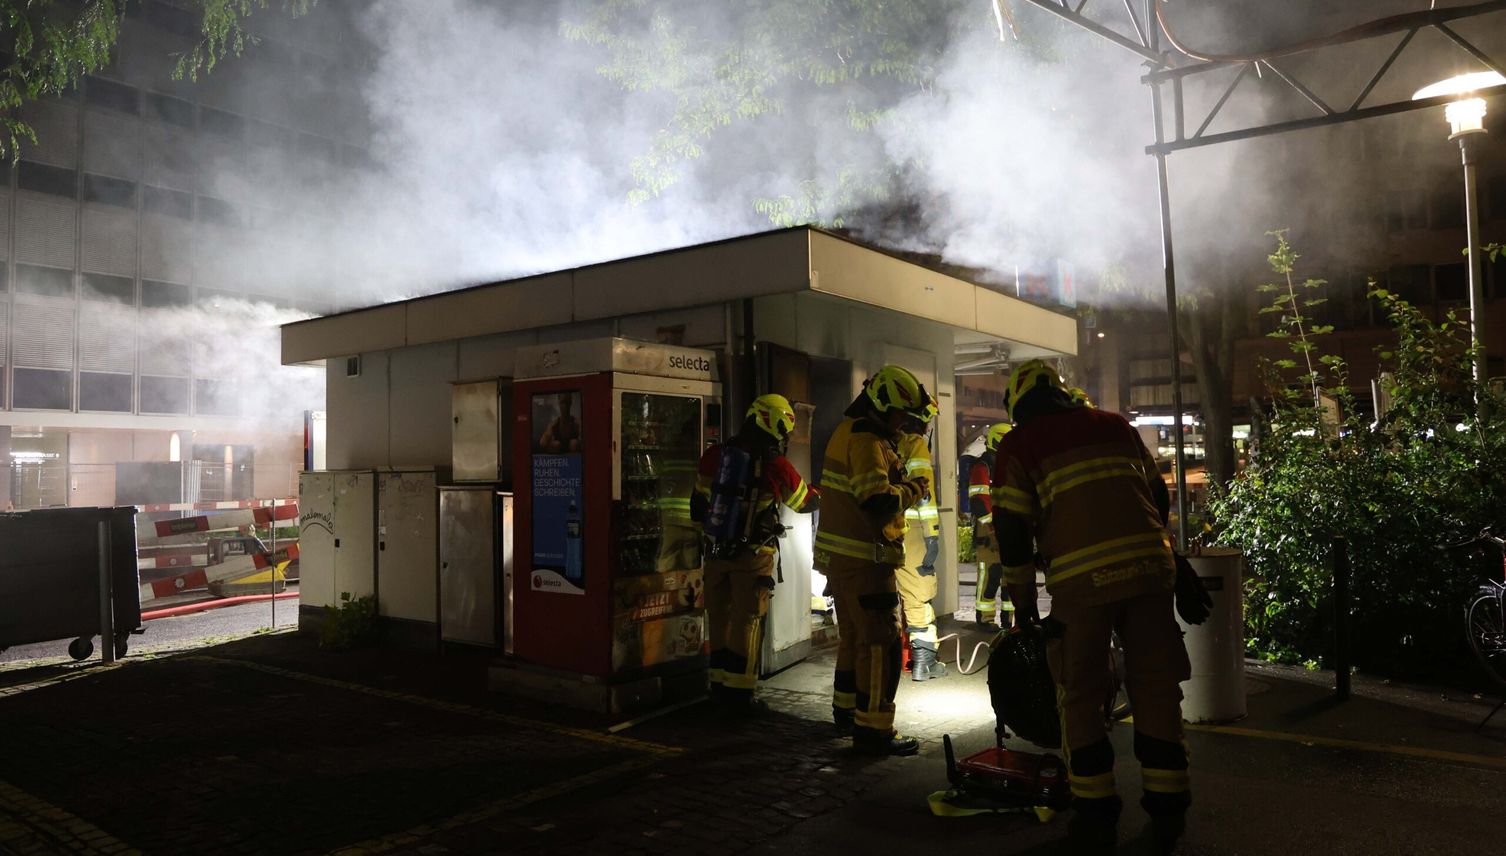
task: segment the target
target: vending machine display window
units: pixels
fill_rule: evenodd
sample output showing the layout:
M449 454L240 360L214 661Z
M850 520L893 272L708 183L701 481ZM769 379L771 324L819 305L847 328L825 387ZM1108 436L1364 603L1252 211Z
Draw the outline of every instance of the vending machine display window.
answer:
M621 574L634 575L697 570L701 565L701 538L699 529L690 519L690 507L701 448L702 399L694 397L625 392L621 394L621 449L622 531Z

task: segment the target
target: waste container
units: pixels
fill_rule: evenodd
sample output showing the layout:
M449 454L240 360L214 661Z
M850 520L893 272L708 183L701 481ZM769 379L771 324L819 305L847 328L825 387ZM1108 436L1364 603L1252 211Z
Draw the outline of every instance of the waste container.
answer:
M1182 684L1184 699L1182 707L1184 718L1190 722L1225 722L1243 718L1247 712L1244 677L1243 604L1242 580L1243 556L1239 550L1212 547L1187 558L1214 602L1211 613L1203 624L1194 626L1182 624L1191 667L1191 677Z
M124 655L130 633L141 625L134 519L135 507L112 508L65 508L0 514L0 650L10 646L74 638L68 652L78 660L88 656L101 625L100 568L98 525L107 521L111 535L109 565L113 595L112 614L116 657Z

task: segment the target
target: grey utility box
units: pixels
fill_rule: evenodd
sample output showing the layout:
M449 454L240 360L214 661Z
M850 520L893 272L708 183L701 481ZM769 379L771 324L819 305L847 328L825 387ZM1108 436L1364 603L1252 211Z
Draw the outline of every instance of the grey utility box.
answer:
M453 479L457 482L480 482L509 484L511 476L511 413L512 391L510 378L488 379L452 384L452 453Z

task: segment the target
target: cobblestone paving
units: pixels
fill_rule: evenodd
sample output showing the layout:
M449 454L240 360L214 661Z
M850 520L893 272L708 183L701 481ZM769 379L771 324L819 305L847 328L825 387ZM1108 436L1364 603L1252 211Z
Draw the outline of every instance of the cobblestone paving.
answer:
M872 759L857 755L832 730L826 686L830 662L804 664L764 691L771 713L730 722L711 704L700 704L646 723L621 738L578 725L577 714L523 706L483 694L440 694L436 685L454 686L455 676L435 677L438 660L370 653L345 657L319 652L293 635L215 649L212 656L180 656L6 682L14 691L0 700L7 753L0 784L0 853L457 853L737 853L850 803L906 759ZM946 703L942 683L902 687L902 729L928 695ZM949 720L933 717L918 734L932 752Z

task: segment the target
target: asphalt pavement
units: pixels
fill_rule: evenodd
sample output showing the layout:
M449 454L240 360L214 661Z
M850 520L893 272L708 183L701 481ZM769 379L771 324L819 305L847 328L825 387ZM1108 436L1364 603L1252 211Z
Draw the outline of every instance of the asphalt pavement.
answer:
M127 653L142 654L209 644L243 636L261 629L269 629L275 627L291 627L297 624L297 600L291 598L282 600L243 604L179 616L151 620L145 623L145 633L131 635ZM0 664L11 666L27 662L72 662L66 651L72 638L17 646L0 651ZM100 656L97 636L93 659L98 660Z

